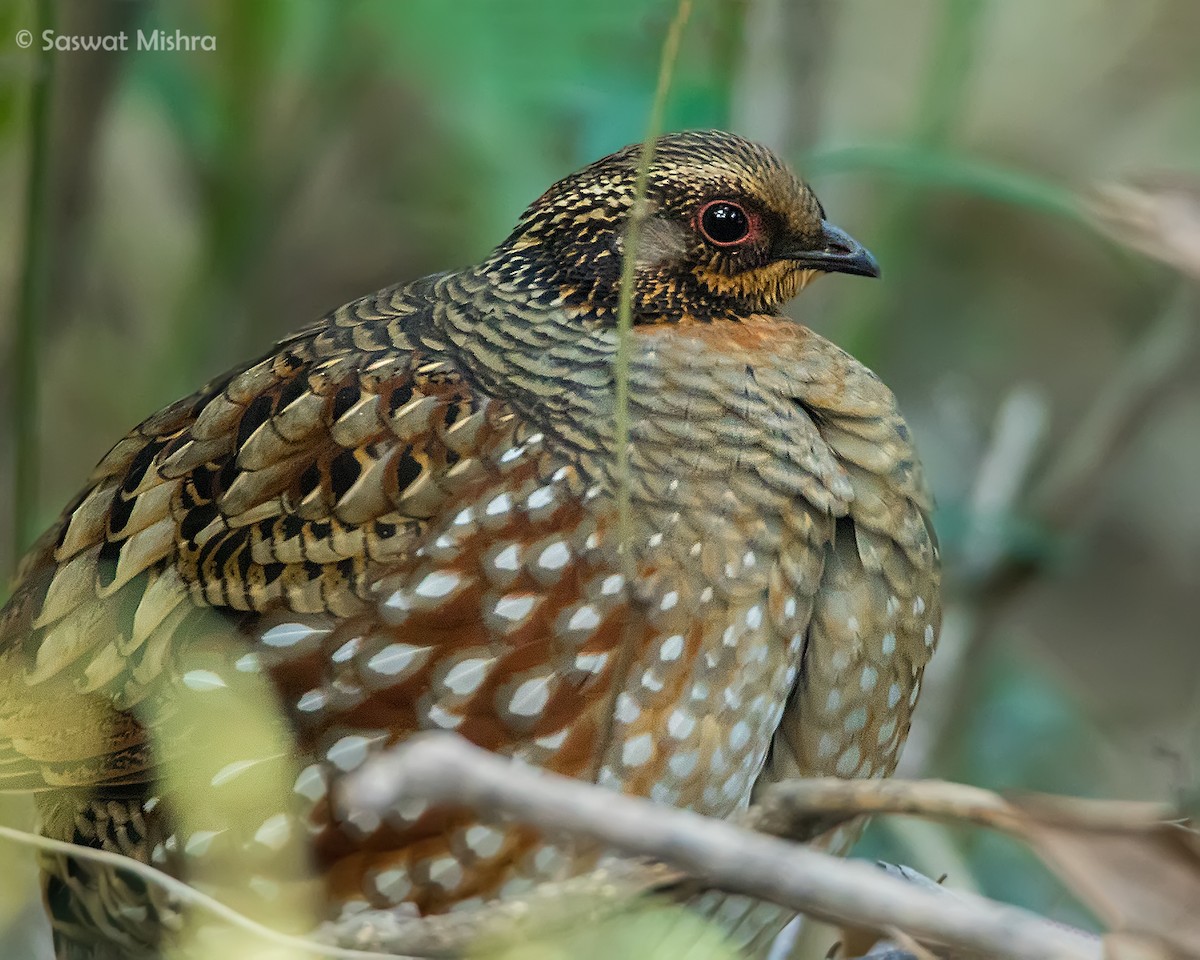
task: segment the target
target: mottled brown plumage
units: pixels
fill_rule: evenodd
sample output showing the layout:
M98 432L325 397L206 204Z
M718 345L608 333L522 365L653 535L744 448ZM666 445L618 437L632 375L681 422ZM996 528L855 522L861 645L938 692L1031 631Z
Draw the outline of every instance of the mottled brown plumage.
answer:
M894 767L939 625L937 556L920 469L891 392L853 358L776 311L819 271L875 273L869 254L827 223L815 196L767 150L725 133L670 135L656 149L637 264L630 374L630 542L618 543L614 412L617 293L638 150L629 147L556 184L526 211L511 236L480 265L383 290L347 305L143 423L107 454L81 494L28 556L0 626L0 789L38 790L46 833L127 853L192 879L217 876L222 863L266 901L294 885L320 913L404 903L421 912L455 910L589 867L602 852L477 820L464 811L409 809L387 823L339 822L328 800L338 778L372 753L421 729L451 729L495 751L611 788L723 817L746 805L758 785L792 775L886 776ZM168 898L94 866L47 858L46 893L63 956L136 956L154 949L158 929L177 926ZM250 803L236 824L205 814L246 777L268 770L287 787L284 800ZM263 757L253 736L232 736L244 706L271 700L284 749ZM300 881L310 868L322 881L318 895Z

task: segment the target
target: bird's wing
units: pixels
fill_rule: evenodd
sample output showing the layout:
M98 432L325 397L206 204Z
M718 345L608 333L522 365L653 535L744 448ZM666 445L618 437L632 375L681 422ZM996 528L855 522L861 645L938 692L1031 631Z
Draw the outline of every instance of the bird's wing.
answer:
M144 714L162 708L179 680L205 684L204 665L213 645L290 618L305 622L351 615L367 606L374 577L412 554L429 519L448 498L487 471L480 456L512 431L511 414L467 386L420 313L421 299L395 288L348 305L255 364L238 369L147 420L114 447L95 470L86 489L23 563L16 591L0 618L0 789L140 783L151 775Z
M797 401L810 413L824 441L843 466L853 491L846 516L839 518L813 606L801 678L785 711L760 785L798 776L880 777L891 773L907 736L924 669L936 646L941 622L940 566L928 492L906 425L889 390L873 374L837 348L815 336L808 341L808 363L825 373L792 386Z
M205 693L218 720L259 669L266 673L301 747L339 770L364 742L393 741L421 728L453 727L477 743L570 773L595 775L615 668L614 645L641 626L613 572L610 556L594 549L603 527L616 524L609 501L584 504L594 484L506 405L471 386L455 367L451 350L402 290L367 297L141 424L104 457L81 496L31 554L0 624L0 790L146 784L169 753L193 754L202 734L221 741L220 722L202 732L194 715L166 744L150 742L190 691Z

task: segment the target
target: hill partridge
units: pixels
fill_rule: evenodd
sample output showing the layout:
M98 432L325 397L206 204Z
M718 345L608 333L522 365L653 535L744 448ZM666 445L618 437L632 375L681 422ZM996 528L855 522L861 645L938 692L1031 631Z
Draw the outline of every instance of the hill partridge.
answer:
M922 473L892 394L874 374L822 337L778 313L817 273L879 274L870 253L827 220L815 195L767 149L725 132L688 132L657 141L635 261L628 377L628 472L618 475L615 416L618 293L640 147L625 148L556 183L524 212L511 235L477 265L382 289L340 308L141 423L104 457L81 492L27 556L0 624L0 789L35 791L46 835L132 856L203 887L226 866L245 895L278 900L284 877L295 879L319 917L393 904L423 915L466 908L589 868L600 852L454 810L412 807L383 822L342 821L330 799L341 777L373 754L421 730L452 730L487 749L613 790L723 818L746 806L759 785L790 776L881 777L893 770L940 626L938 557ZM61 957L153 957L165 932L180 928L178 904L153 885L93 862L45 854L44 891ZM265 769L286 787L267 804L245 782ZM245 801L234 818L211 812L240 790ZM259 729L276 729L276 748L257 749ZM628 522L618 522L621 484L628 490Z

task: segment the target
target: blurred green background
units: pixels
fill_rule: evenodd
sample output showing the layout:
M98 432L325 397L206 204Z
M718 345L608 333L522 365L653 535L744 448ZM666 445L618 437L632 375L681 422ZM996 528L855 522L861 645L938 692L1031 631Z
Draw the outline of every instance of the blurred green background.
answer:
M941 712L922 740L918 772L989 786L1156 799L1181 795L1200 780L1200 651L1195 600L1200 581L1200 382L1195 375L1156 405L1132 438L1097 474L1094 497L1066 531L1044 529L1018 505L987 518L997 551L1022 566L1022 589L995 602L963 573L980 473L999 409L1032 437L1043 414L1048 432L1033 454L1033 474L1069 441L1138 340L1177 293L1173 275L1101 239L1077 212L1076 192L1094 181L1164 169L1200 171L1200 5L1193 0L894 0L696 0L666 112L668 128L726 126L779 148L814 184L832 219L874 250L885 281L826 278L791 306L793 316L855 352L893 386L913 426L935 491L957 617L987 612L951 675L926 685ZM545 0L79 0L50 4L58 33L97 35L157 29L215 36L217 51L55 54L44 206L37 225L49 256L48 309L38 328L37 404L15 376L38 51L18 49L16 32L39 23L36 3L2 0L0 19L0 354L6 365L0 424L0 555L6 576L16 541L47 526L110 444L149 413L326 310L372 288L479 259L551 180L644 135L663 34L676 4L651 0L568 3ZM1054 882L1016 847L973 832L897 824L874 827L860 848L1072 922L1085 922ZM1 847L0 955L30 957L29 853ZM35 497L14 509L14 435L30 428L41 466ZM26 809L13 801L4 809L19 822Z

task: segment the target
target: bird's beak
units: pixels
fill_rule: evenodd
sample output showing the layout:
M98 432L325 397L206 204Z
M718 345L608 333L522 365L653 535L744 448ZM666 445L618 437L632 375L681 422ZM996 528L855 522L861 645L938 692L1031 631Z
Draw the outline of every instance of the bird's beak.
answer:
M842 230L823 220L820 234L815 246L811 240L786 245L775 253L777 258L791 260L803 268L827 272L836 272L871 277L880 277L880 269L875 259L868 250Z

